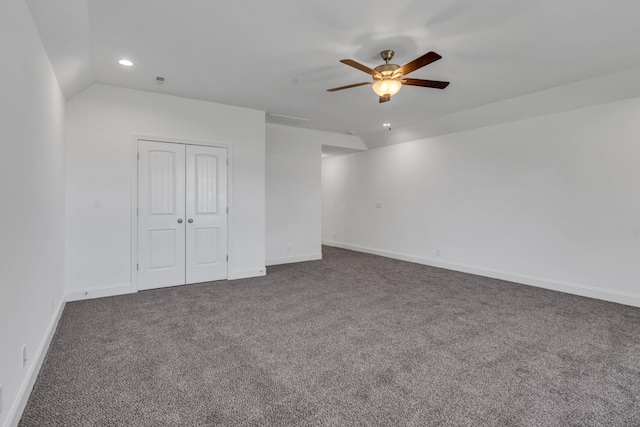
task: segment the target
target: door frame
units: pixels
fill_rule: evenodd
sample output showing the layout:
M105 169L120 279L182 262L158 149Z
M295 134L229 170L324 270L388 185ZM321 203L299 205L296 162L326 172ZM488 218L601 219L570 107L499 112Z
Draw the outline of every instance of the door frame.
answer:
M138 215L137 211L138 199L138 144L139 140L187 145L195 145L222 148L226 149L228 162L227 171L227 203L229 210L227 217L227 254L229 257L227 264L227 281L229 276L231 268L231 257L233 242L232 235L233 211L233 193L232 189L233 171L233 160L232 145L228 143L216 141L205 141L143 135L133 135L131 146L131 195L130 208L131 212L130 221L131 259L130 270L131 290L138 293L138 276L137 272L138 258Z

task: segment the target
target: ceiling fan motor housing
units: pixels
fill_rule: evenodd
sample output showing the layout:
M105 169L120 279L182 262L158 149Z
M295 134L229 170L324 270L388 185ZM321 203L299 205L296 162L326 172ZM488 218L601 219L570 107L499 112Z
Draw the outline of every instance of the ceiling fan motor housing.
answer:
M380 73L381 75L373 76L375 80L380 80L386 78L396 78L401 76L400 72L395 73L401 66L394 64L384 64L374 68L374 70Z

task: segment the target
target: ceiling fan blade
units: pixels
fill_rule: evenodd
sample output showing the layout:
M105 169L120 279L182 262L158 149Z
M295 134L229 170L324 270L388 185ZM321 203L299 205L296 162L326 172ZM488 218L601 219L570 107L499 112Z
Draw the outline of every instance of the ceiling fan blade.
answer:
M340 61L340 62L355 68L373 76L381 76L381 73L350 59L344 59Z
M427 87L439 89L445 89L449 84L449 82L439 81L428 80L416 79L407 78L401 80L403 85L407 85Z
M360 82L362 83L358 83L345 86L328 89L327 91L332 92L355 87L372 84L374 82Z
M418 69L438 60L442 58L439 54L431 51L420 57L400 67L398 70L402 75L406 75Z
M390 95L386 95L384 96L380 96L379 99L379 103L382 103L390 101L391 97Z

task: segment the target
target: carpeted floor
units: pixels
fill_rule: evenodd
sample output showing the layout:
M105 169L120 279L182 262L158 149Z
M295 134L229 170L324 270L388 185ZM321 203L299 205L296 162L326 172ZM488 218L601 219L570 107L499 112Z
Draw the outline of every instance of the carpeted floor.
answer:
M375 426L640 426L640 309L335 248L323 247L324 260L272 267L266 277L179 287L67 304L21 421L20 426Z

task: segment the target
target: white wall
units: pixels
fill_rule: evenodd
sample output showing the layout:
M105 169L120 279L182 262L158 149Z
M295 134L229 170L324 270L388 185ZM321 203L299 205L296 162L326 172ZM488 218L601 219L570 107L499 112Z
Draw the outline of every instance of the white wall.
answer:
M0 4L0 112L0 198L2 202L0 213L1 234L0 243L0 382L2 388L2 411L0 415L0 425L13 425L21 413L31 388L62 306L64 290L64 165L63 144L64 100L35 25L24 0L3 0ZM22 344L27 346L27 364L23 367Z
M229 221L230 238L229 242L230 278L246 277L263 275L265 271L265 131L264 112L253 110L99 84L95 84L68 102L66 126L67 198L66 279L69 298L91 297L131 291L131 217L132 147L134 135L152 136L174 140L186 140L228 144L232 146L231 170L232 194Z
M267 124L266 129L266 243L267 265L271 265L321 259L321 155L322 145L364 149L364 143L357 137L271 124Z
M405 143L355 154L323 160L323 240L329 244L464 271L640 306L640 97L635 99ZM375 208L375 201L381 202L382 208Z
M321 180L320 176L321 158L321 145L314 141L309 141L306 137L310 132L306 130L271 124L267 124L266 144L266 243L267 265L321 259Z

